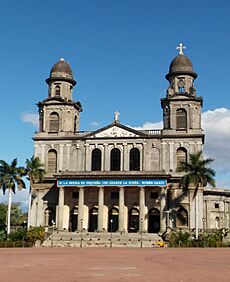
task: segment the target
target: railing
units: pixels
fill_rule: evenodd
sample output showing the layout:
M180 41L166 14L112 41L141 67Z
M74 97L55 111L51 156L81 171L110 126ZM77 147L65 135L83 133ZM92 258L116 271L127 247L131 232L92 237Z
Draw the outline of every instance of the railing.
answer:
M161 135L162 131L161 129L154 129L152 130L139 130L139 131L149 135Z

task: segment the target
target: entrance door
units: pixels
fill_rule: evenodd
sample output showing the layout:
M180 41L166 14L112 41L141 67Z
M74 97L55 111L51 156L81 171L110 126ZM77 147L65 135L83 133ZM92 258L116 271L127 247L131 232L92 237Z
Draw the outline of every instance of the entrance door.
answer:
M139 228L139 212L136 208L132 208L131 210L130 208L129 215L129 221L128 232L133 233L134 233L138 232Z
M119 226L119 212L117 208L112 208L109 212L108 230L110 232L116 232L118 230Z
M97 231L98 225L98 210L97 208L93 208L90 210L89 217L89 227L88 231L90 232L94 232Z
M154 208L149 211L148 222L148 232L151 233L158 233L160 230L160 211L157 209Z
M78 208L73 208L71 212L70 219L70 231L74 232L75 231L77 230L78 214Z

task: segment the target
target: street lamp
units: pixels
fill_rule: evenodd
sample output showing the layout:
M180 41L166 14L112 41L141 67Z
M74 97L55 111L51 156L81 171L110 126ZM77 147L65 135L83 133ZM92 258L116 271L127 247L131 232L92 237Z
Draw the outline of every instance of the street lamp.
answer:
M83 224L83 220L82 218L80 222L81 222L80 236L80 241L81 239L80 244L81 249L82 247L82 239L84 238L82 238Z
M23 248L24 246L26 233L26 222L24 219L23 224Z
M143 218L141 218L140 221L140 236L141 234L140 242L140 246L142 249L143 239L142 235L143 225Z
M111 230L110 237L110 247L112 247L112 235L113 223L113 219L110 219L110 232Z
M53 247L54 231L55 227L55 222L56 221L52 220L52 226L53 224L52 228L52 232L51 243L51 247Z

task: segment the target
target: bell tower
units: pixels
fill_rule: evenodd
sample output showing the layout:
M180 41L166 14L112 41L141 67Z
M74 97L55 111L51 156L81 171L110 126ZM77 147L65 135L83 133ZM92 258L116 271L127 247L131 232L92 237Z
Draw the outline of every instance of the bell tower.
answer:
M74 80L72 71L70 66L68 62L61 58L51 69L49 78L45 80L48 85L48 98L43 101L38 103L39 111L39 132L51 133L61 135L71 134L75 132L79 131L80 115L81 110L82 112L81 102L73 102L73 89L77 82Z
M166 134L169 130L171 134L180 132L193 133L201 133L201 110L203 101L202 97L196 97L196 90L194 86L194 82L198 75L194 72L192 63L190 59L186 56L185 56L183 51L186 47L180 43L178 47L179 53L172 61L170 65L168 75L167 73L166 78L169 82L169 86L166 94L166 98L161 99L161 106L163 110L164 132Z

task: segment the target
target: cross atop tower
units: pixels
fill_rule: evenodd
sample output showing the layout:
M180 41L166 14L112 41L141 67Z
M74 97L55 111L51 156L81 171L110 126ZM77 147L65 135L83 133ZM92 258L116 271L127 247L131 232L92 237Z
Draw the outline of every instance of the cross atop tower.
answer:
M183 50L183 49L187 49L185 48L187 47L182 45L184 44L180 43L179 46L176 47L177 50L179 50L179 55L184 55Z

